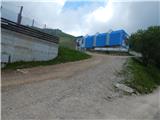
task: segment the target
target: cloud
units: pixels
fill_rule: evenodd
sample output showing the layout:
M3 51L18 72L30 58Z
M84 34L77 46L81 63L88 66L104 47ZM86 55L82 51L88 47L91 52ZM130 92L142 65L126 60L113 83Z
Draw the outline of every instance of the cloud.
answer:
M91 22L89 21L95 20L95 21L104 23L108 21L110 18L111 20L111 18L113 15L113 8L111 0L107 1L109 2L103 7L100 7L92 12L92 13L89 14L86 19L87 19L86 22Z
M124 29L129 33L135 32L138 29L144 29L152 25L158 25L159 20L158 19L159 15L160 17L158 10L158 4L160 4L159 2L122 2L113 2L112 5L113 13L112 17L108 20L108 19L103 22L99 22L94 19L89 20L88 23L90 23L90 27L88 31L89 32L92 34L96 33L97 32L105 32L109 30L110 29L116 30L117 29ZM106 13L103 15L106 16L108 15L104 8L102 12L102 13Z
M139 29L144 29L152 25L160 25L160 1L144 1L140 2L136 0L136 2L133 2L133 0L128 0L124 2L124 0L103 0L99 2L98 2L94 0L92 2L80 0L76 1L68 0L52 0L54 1L49 0L48 2L6 2L1 5L15 12L19 12L19 7L15 7L23 5L24 6L23 15L27 17L27 18L33 18L37 21L42 25L47 24L47 27L55 29L58 28L67 33L78 36L79 35L94 34L97 32L106 32L111 29L113 30L122 29L126 30L126 32L130 33L134 32ZM29 23L31 24L31 19Z

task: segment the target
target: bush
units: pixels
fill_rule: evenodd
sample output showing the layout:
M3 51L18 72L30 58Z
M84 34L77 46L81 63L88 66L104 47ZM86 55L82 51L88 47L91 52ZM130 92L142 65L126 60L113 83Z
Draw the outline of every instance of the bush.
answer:
M130 48L135 51L138 52L140 52L142 55L142 59L144 64L148 65L149 64L154 64L159 67L160 67L160 26L152 26L154 27L150 27L146 30L139 30L135 33L130 36L129 39Z

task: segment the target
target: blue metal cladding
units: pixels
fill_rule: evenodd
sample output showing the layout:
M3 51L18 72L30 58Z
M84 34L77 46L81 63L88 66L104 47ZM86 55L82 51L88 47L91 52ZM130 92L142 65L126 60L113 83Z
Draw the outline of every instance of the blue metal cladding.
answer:
M122 41L122 38L121 31L113 31L110 33L110 37L109 46L114 46L121 45Z
M93 48L94 36L87 36L85 39L85 48Z
M84 37L84 44L85 42L84 47L86 48L101 47L109 46L110 47L115 46L119 46L126 47L125 41L128 35L124 30L116 30L118 31L113 31L110 33L102 33L95 35Z
M123 30L119 30L117 31L112 31L110 34L110 40L109 45L112 46L122 46L123 43L127 36L127 33Z
M96 35L96 47L102 47L106 46L107 34L108 33L104 33Z

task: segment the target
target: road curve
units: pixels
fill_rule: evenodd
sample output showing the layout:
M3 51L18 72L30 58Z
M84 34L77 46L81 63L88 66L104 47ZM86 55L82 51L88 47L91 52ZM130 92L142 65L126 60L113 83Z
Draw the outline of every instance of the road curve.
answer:
M112 56L93 54L93 58L86 60L56 65L51 66L39 67L24 69L27 73L23 73L16 71L2 71L2 120L8 120L12 119L16 120L19 119L23 120L28 119L40 119L44 120L55 119L138 119L159 120L160 105L159 100L159 89L153 93L148 95L140 96L129 96L123 95L118 92L114 89L113 84L121 79L117 76L117 72L121 70L123 65L128 57L120 56Z

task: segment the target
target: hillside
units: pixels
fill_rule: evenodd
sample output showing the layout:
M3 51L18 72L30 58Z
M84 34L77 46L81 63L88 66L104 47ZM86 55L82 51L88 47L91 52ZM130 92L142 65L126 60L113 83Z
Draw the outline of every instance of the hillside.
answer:
M70 48L75 49L75 37L71 35L65 33L58 29L51 29L45 28L47 29L42 29L44 32L54 35L58 36L60 39L60 46L62 46Z

